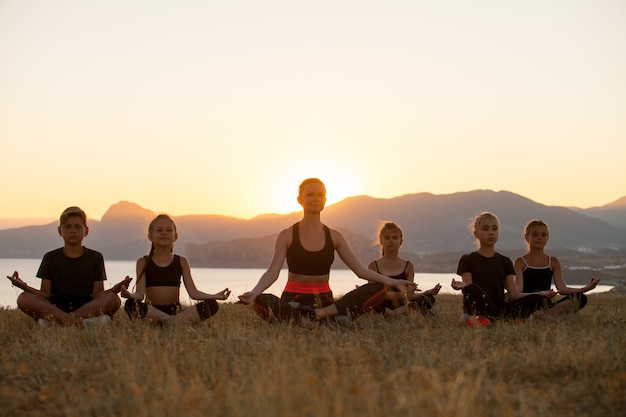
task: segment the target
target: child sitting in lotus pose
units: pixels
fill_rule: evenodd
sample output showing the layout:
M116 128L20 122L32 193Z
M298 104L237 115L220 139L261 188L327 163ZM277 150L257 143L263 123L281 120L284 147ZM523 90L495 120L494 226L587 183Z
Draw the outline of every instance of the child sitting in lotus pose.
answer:
M231 291L227 288L215 294L209 294L199 291L196 287L191 275L189 262L186 258L173 253L174 242L178 239L176 225L173 219L167 215L161 213L149 225L148 237L151 242L151 249L148 255L138 259L136 267L137 272L136 291L132 294L126 287L122 287L122 296L128 299L125 304L125 310L131 319L144 318L157 323L172 323L193 322L208 319L218 311L218 304L215 300L226 300ZM202 301L189 308L182 308L179 301L181 278L189 295L192 299Z
M588 284L581 288L572 288L567 286L562 275L562 268L558 259L545 253L544 249L549 239L549 231L547 223L539 219L529 221L524 230L524 237L528 247L528 252L524 255L517 258L514 263L517 287L520 292L532 292L550 290L553 281L559 294L565 296L555 303L550 303L550 309L546 312L549 316L576 312L584 307L587 303L587 298L584 293L595 288L600 280L592 277Z

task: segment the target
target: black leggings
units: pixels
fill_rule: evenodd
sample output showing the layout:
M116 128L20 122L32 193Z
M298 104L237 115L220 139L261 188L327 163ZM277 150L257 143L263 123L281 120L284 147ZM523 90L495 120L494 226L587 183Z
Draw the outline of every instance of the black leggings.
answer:
M433 315L433 308L436 301L435 296L428 294L430 295L425 295L414 300L406 302L405 300L385 300L380 304L374 307L372 310L380 314L384 314L387 309L394 310L407 304L411 310L419 311L422 315L427 316Z
M141 301L129 298L125 303L124 308L130 319L146 318L148 310L148 305ZM205 320L216 314L219 308L218 303L214 300L205 300L193 306L197 309L197 311L201 320ZM182 310L180 303L174 303L176 304L164 305L152 305L156 308L171 316L175 315Z
M463 309L465 313L475 316L482 316L493 320L510 318L514 319L519 318L526 318L536 311L549 308L550 302L549 298L538 294L534 294L512 301L495 303L481 287L475 284L469 284L462 289L463 297Z
M283 292L280 299L274 295L270 294L261 294L254 301L253 306L258 315L264 319L270 321L276 320L282 322L298 321L298 309L288 303L292 302L296 302L303 305L310 305L316 308L325 307L334 303L338 311L338 315L348 316L353 319L368 311L377 305L383 302L386 296L386 291L383 284L375 283L368 283L349 292L340 299L335 302L331 292L317 294L310 294Z

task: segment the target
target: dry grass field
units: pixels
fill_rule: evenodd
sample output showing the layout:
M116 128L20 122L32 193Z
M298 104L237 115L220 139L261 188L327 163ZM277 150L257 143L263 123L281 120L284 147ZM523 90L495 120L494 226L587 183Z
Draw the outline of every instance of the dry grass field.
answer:
M623 416L626 404L626 296L610 294L591 294L589 305L575 316L559 320L532 321L524 324L498 323L489 328L467 328L457 324L462 302L457 295L439 295L435 317L427 320L416 314L404 319L386 320L378 316L360 317L353 326L340 329L322 327L314 329L265 323L246 306L223 303L216 317L199 325L160 328L142 323L131 323L121 310L114 318L112 326L101 329L52 326L43 329L19 311L0 308L0 416L130 416L139 417L180 416L435 416L441 417L512 416Z

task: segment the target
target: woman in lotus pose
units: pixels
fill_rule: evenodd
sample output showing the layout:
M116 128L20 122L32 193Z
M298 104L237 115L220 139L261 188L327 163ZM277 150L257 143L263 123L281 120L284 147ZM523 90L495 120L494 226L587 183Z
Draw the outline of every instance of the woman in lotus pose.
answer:
M399 251L403 241L403 232L397 224L392 222L382 222L378 229L378 242L381 248L381 257L369 263L368 268L394 279L405 279L414 283L414 266L412 262L399 257ZM432 309L435 303L435 298L442 286L438 284L433 288L423 292L413 291L406 294L393 289L388 289L386 299L373 309L387 317L408 314L410 308L419 311L425 316L433 314Z
M551 289L529 293L519 291L515 282L515 272L513 264L509 258L495 251L495 247L499 234L499 221L493 213L484 212L476 216L471 226L475 237L479 245L477 251L461 256L456 273L462 277L462 281L452 280L453 289L462 290L463 296L463 307L464 313L461 317L461 323L469 325L488 325L490 320L503 319L523 319L528 317L536 311L548 308L550 299L557 294ZM505 296L505 289L508 294L508 300Z
M303 181L299 188L298 201L303 208L303 219L280 232L275 242L274 254L268 268L252 290L239 296L240 301L245 304L253 304L255 311L266 320L290 321L299 322L303 316L315 322L337 316L348 316L353 318L362 314L383 301L386 295L385 286L393 287L404 293L412 291L416 288L415 284L406 280L395 280L367 269L356 257L350 249L344 236L338 231L325 226L320 219L326 202L326 189L322 181L316 178L310 178ZM359 277L373 282L360 286L335 302L329 284L329 275L335 252ZM288 265L288 280L280 299L272 294L262 293L277 280L285 259Z
M559 294L565 296L554 304L550 303L550 308L546 313L550 315L573 313L583 308L587 302L587 298L584 293L595 288L600 280L592 277L589 283L581 288L572 288L567 286L562 275L562 268L558 259L545 253L544 249L549 239L549 232L548 225L542 220L536 219L529 221L524 230L524 237L528 247L528 252L524 255L517 258L514 263L517 287L519 291L532 292L550 290L553 281Z
M149 225L148 237L151 242L151 249L148 255L138 259L136 266L137 276L136 289L134 293L129 292L126 287L122 287L122 296L128 299L125 304L125 310L131 319L144 318L156 323L174 323L199 321L207 319L218 312L218 304L215 300L226 300L231 293L227 288L215 294L209 294L199 291L196 287L191 275L189 262L186 258L173 253L174 242L178 239L176 225L172 218L164 214L160 214ZM179 300L181 278L189 295L192 299L202 301L189 308L182 308Z

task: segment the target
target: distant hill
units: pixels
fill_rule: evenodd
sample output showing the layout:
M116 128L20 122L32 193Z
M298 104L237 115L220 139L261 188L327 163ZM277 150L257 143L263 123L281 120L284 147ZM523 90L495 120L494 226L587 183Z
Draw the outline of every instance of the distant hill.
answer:
M498 245L501 249L524 249L522 230L527 221L534 218L543 218L550 226L550 248L596 249L606 247L624 247L626 243L626 228L620 228L601 220L567 208L543 205L516 194L505 191L476 190L445 195L435 195L428 193L412 194L390 199L377 199L366 196L352 197L326 208L323 219L328 225L340 226L362 235L374 238L373 234L378 220L392 220L400 224L406 235L404 246L407 250L422 253L460 250L465 251L475 248L475 241L468 227L475 215L483 211L493 211L501 220L501 230Z
M585 209L572 208L574 211L602 220L616 227L626 229L626 196L604 206Z
M0 230L23 227L28 226L43 225L52 223L57 220L53 218L21 218L19 219L0 219Z
M469 192L440 195L425 193L411 194L389 199L381 199L364 196L351 197L326 208L322 219L327 225L342 230L355 253L364 262L376 257L378 252L374 234L379 221L390 220L398 223L405 232L404 256L430 264L434 270L437 263L449 265L449 259L439 259L434 253L452 253L453 257L476 248L468 226L475 215L482 211L493 211L501 219L501 231L498 250L519 253L524 249L522 230L525 223L532 218L542 218L551 225L550 249L598 251L603 248L626 249L626 227L620 227L596 216L610 209L622 217L626 212L626 205L614 204L596 209L581 210L543 205L516 194L504 191L477 190ZM248 220L215 215L193 215L176 217L180 237L176 245L176 251L189 257L192 265L230 267L264 267L268 265L273 249L273 242L277 232L300 219L302 213L296 212L284 215L263 215ZM103 252L106 259L133 260L148 252L147 227L157 213L130 202L123 201L111 206L100 221L90 220L90 232L84 245ZM40 258L47 251L62 245L56 229L57 223L0 230L0 257Z

